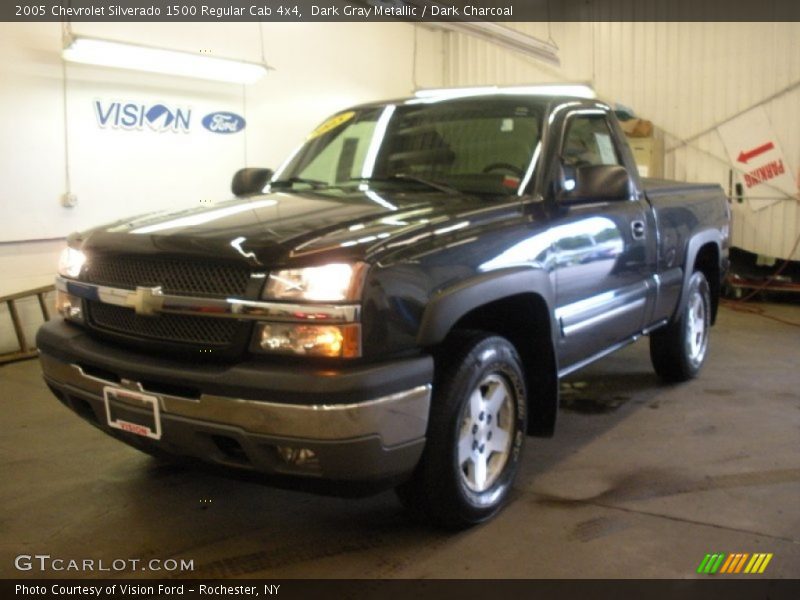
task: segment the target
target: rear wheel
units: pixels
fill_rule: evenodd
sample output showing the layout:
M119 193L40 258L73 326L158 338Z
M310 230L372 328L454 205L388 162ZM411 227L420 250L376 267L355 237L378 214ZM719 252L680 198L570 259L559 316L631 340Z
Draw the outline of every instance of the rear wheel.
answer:
M411 479L396 490L402 502L417 516L429 522L451 528L462 528L484 521L498 512L506 501L517 471L526 431L526 395L522 366L516 350L505 338L479 332L464 332L453 336L442 359L437 361L437 371L425 450Z
M665 327L651 334L650 339L650 351L652 363L657 374L666 381L677 382L685 381L695 377L704 363L707 354L710 324L711 307L709 286L703 272L697 271L692 274L688 284L688 297L680 315Z

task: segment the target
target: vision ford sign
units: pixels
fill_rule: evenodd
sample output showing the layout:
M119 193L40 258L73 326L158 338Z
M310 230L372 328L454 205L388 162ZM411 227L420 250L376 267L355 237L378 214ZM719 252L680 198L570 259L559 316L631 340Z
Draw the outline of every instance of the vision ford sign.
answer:
M237 133L245 128L246 122L244 118L232 112L220 111L207 114L201 121L204 128L213 133L226 134Z
M172 108L160 103L149 106L139 103L127 103L117 102L105 103L95 100L94 105L98 125L102 128L108 127L129 130L136 129L141 130L146 126L155 131L188 132L190 128L191 114L191 109L185 108Z

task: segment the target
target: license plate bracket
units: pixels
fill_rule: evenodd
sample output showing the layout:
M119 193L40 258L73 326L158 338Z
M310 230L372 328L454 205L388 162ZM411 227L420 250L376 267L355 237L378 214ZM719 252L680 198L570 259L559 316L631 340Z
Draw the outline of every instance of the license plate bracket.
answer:
M159 397L143 393L111 386L104 386L103 392L107 422L110 427L155 440L160 440L162 435Z

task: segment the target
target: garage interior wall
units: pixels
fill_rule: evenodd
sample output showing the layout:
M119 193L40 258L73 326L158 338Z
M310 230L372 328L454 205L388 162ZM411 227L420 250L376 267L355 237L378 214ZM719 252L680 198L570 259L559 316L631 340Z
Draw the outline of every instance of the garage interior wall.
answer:
M0 152L0 296L52 283L63 238L70 232L152 210L175 209L229 197L231 175L242 166L275 167L329 114L351 104L410 94L416 85L429 86L441 84L441 35L400 23L363 24L191 23L72 23L73 33L192 52L210 50L213 55L260 62L263 32L264 59L274 69L256 84L245 86L74 64L64 66L61 60L62 32L60 23L0 23L0 113L6 117L4 137ZM192 109L190 132L100 128L95 112L94 101L102 101L104 110L114 102ZM224 109L244 116L248 124L243 132L231 135L212 134L199 125L203 114ZM30 343L41 320L36 299L17 303ZM0 306L0 353L17 349L17 345L6 306ZM68 155L70 191L77 196L77 206L65 209L59 201L67 190L66 159ZM414 61L415 48L427 58Z
M552 39L560 49L561 68L551 67L472 36L451 32L445 34L445 86L466 86L490 84L519 84L561 81L590 82L602 99L626 105L665 133L665 177L682 181L719 183L727 191L731 164L715 127L755 106L764 106L796 181L800 175L800 23L569 22L565 23L514 23L507 26L542 40ZM773 191L782 200L759 210L747 202L734 204L732 239L735 246L770 257L787 258L800 233L800 207L797 200ZM790 258L800 261L800 249Z

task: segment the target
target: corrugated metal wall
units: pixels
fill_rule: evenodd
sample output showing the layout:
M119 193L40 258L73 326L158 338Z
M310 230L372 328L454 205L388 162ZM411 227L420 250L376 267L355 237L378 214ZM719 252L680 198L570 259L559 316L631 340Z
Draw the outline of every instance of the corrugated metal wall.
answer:
M561 68L554 68L470 36L456 33L445 33L445 85L513 84L563 80L591 82L603 98L630 106L640 116L651 120L665 132L665 176L685 181L716 181L727 190L730 164L715 126L762 102L796 179L800 165L800 23L767 23L573 22L569 23L516 23L509 26L544 40L551 37L560 48ZM734 204L733 244L754 252L786 259L800 232L800 206L795 198L785 199L759 211L748 203ZM800 260L800 250L791 257Z

